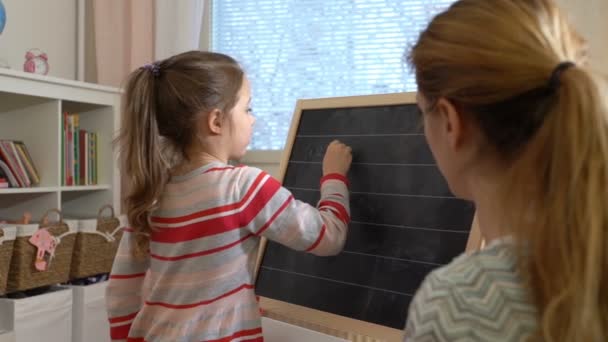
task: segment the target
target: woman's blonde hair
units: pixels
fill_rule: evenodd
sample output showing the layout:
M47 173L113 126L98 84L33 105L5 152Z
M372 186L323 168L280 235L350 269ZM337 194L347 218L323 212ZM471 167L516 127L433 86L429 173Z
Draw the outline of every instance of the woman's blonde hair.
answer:
M200 51L189 51L140 68L132 72L127 79L122 105L122 124L120 133L116 141L118 145L123 174L127 184L125 203L129 223L136 233L134 252L137 256L145 256L148 250L149 237L152 232L149 215L158 207L158 202L165 186L169 179L169 171L178 160L188 160L187 149L198 141L198 122L200 116L217 108L228 117L230 110L236 105L238 93L243 82L244 72L234 59L223 54Z
M461 0L433 19L407 57L415 69L419 90L432 104L440 98L448 99L465 114L473 117L489 142L510 167L503 194L505 207L510 226L506 228L520 243L521 272L529 286L539 314L539 329L536 338L547 341L608 341L608 107L606 82L586 69L586 45L551 0ZM574 66L561 64L570 61Z

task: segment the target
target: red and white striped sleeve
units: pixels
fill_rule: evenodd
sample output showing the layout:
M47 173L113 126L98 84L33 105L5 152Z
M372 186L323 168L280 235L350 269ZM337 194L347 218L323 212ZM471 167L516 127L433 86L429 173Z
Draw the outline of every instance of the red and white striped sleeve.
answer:
M125 229L115 258L106 291L106 307L110 324L110 333L112 341L121 341L127 339L132 322L140 310L143 302L142 296L143 284L147 270L149 269L149 256L137 258L133 255L131 242L135 233L130 229Z
M348 183L346 177L336 174L327 175L321 179L321 199L316 207L295 199L289 190L285 188L275 179L266 173L256 168L246 167L241 170L239 185L239 195L247 204L247 209L243 212L245 225L252 233L262 236L296 250L309 252L316 255L325 256L338 254L343 248L346 238L350 217Z

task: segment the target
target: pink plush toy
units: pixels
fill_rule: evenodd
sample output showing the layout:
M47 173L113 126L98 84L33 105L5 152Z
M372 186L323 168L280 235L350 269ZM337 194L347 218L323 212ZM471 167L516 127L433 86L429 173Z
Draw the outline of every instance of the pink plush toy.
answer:
M45 259L45 253L49 253L49 263L53 257L56 246L56 242L53 236L49 233L47 229L43 228L39 229L30 237L29 242L37 247L37 254L35 264L35 268L40 271L45 271L49 265Z

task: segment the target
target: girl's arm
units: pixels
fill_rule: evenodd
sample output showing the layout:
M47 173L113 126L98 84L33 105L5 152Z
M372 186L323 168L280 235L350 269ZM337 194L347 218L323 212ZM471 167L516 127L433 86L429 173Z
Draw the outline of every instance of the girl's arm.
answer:
M323 256L335 255L342 250L346 238L348 225L350 219L349 196L346 177L339 174L328 174L322 178L320 186L321 198L316 207L294 199L290 191L282 187L277 180L257 168L246 167L241 169L239 197L249 203L243 210L244 221L246 228L256 235L262 236L296 250L304 251Z

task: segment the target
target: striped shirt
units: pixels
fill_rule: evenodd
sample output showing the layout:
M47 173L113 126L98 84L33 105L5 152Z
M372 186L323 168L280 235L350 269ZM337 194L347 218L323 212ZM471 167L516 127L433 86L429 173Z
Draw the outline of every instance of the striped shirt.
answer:
M517 260L513 246L509 239L495 240L484 249L469 255L462 255L449 264L429 274L416 294L410 306L407 324L405 330L405 341L412 342L464 341L525 341L534 334L537 328L537 311L523 282L517 271Z
M346 177L335 174L321 178L321 199L316 208L297 200L273 178L259 169L248 167L234 167L219 163L212 163L182 176L173 177L165 189L159 202L160 207L151 217L154 229L151 235L150 252L146 260L135 259L131 252L132 232L126 231L121 242L113 267L106 294L106 300L112 340L143 341L263 341L259 309L254 290L254 269L261 236L300 251L305 251L318 255L334 255L343 249L350 217L348 191Z

